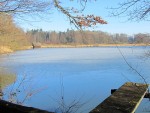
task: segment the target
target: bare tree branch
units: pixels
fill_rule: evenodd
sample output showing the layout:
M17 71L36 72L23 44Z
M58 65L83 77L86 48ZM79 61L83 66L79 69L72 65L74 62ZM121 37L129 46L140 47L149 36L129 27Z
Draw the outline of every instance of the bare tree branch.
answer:
M81 10L78 8L76 9L73 7L68 6L68 8L64 8L60 2L59 0L43 0L45 1L39 0L6 0L2 0L4 1L0 1L0 14L5 13L5 14L14 15L22 17L22 15L36 14L34 15L39 16L39 14L47 13L47 11L51 11L50 6L53 5L69 18L70 22L71 23L75 25L78 29L81 29L83 27L88 27L95 26L97 24L107 24L107 22L102 19L98 16L90 15L83 15L82 12L85 8L88 0L77 0L77 2L79 2L82 7ZM69 2L73 1L75 0L69 0ZM53 2L55 4L50 4ZM80 14L81 16L78 15Z
M85 15L81 14L80 16L78 15L80 11L73 9L75 8L70 9L66 9L59 4L61 3L57 0L54 0L54 4L56 8L57 8L64 14L69 18L70 22L70 23L74 24L76 28L81 29L83 28L81 27L88 27L95 26L97 24L106 24L108 23L101 18L102 17L91 15ZM84 1L86 5L87 0L80 0L80 2L83 2ZM74 12L72 13L75 15L73 15L69 12L70 10Z
M31 14L39 12L42 13L50 9L50 2L49 0L45 1L38 0L34 1L36 0L3 0L5 1L1 1L0 4L0 14L3 13L12 14L10 15L19 14L26 14L33 13Z
M113 10L112 15L113 16L127 16L128 18L128 20L139 21L144 20L148 20L149 22L150 18L150 0L126 0L126 1L119 4L119 7L114 8L110 8Z

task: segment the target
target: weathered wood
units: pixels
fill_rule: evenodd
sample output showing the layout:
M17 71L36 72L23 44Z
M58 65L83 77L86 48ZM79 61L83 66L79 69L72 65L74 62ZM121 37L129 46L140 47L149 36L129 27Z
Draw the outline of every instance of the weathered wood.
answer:
M0 113L53 113L51 112L46 111L31 107L27 107L15 104L2 100L0 100Z
M148 85L147 84L143 84L127 82L128 83L126 83L122 86L110 96L106 99L94 109L89 113L134 113L137 108L142 100L147 91L148 87Z
M150 98L150 93L148 91L144 96L144 98ZM116 89L111 89L111 94L112 94L116 91L118 90Z

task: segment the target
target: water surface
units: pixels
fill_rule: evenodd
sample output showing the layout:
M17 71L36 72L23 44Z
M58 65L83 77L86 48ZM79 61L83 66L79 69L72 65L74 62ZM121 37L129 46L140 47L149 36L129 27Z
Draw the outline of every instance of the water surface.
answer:
M77 102L76 106L73 109L72 113L78 109L77 113L87 113L95 107L110 95L110 89L118 88L127 81L143 83L143 79L132 70L129 67L124 60L118 49L115 47L100 47L98 48L59 48L37 49L33 50L19 51L9 55L3 55L0 57L1 63L0 62L1 67L8 68L17 75L17 80L15 83L4 89L5 95L5 100L11 97L7 95L13 92L17 92L15 96L17 101L23 103L28 106L31 106L51 111L58 111L59 107L64 110L70 106ZM150 69L149 71L150 64L150 60L143 57L144 53L150 48L142 47L121 47L120 49L129 64L139 71L141 75L145 77L148 83L150 80ZM144 113L145 110L150 110L148 106L150 105L148 100L144 98L144 100L138 109L136 113Z

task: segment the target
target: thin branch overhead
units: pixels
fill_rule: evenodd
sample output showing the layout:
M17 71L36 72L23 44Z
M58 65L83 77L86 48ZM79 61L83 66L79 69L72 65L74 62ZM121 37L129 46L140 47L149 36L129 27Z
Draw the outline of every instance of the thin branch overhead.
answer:
M100 17L98 16L94 16L93 14L91 15L87 15L79 14L80 10L79 12L78 10L73 8L69 9L66 9L59 4L61 3L57 0L54 0L54 4L56 8L57 8L64 14L69 18L70 23L74 24L78 29L81 29L83 27L88 27L95 26L97 24L107 24L107 22ZM87 0L84 0L84 1L86 5ZM70 9L72 13L73 11L73 13L74 14L70 13Z
M44 1L38 0L34 1L36 0L2 0L4 1L0 1L0 13L15 14L27 14L31 13L44 12L49 9L50 5L49 1Z
M119 3L119 6L115 8L110 8L113 10L112 15L113 16L127 16L128 18L128 20L138 21L145 20L149 21L150 19L150 0L127 0L124 2Z

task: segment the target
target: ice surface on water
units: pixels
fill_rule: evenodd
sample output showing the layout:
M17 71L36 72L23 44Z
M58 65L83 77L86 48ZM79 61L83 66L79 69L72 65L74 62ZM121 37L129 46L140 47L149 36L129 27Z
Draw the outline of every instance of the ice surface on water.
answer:
M18 98L23 98L28 90L29 91L40 89L44 89L35 95L29 100L25 104L44 109L49 110L56 109L58 106L58 101L56 100L61 100L62 86L62 82L63 80L64 93L63 93L65 100L67 104L71 103L75 99L77 100L81 98L81 103L86 102L85 106L82 107L80 111L83 111L83 113L86 113L110 95L110 90L114 88L118 88L127 81L140 82L144 81L133 71L128 67L122 57L117 48L113 47L102 47L100 48L58 48L40 49L21 51L5 56L1 56L2 61L0 64L5 67L8 67L15 71L18 76L18 81L15 87L17 86L23 77L23 75L27 75L26 80L20 89L22 91ZM123 54L129 63L138 70L141 74L145 76L148 81L150 81L150 69L149 71L150 64L150 60L145 60L140 58L144 53L146 49L141 47L136 47L132 48L126 47L121 47L120 49ZM11 86L7 89L9 90ZM141 112L141 107L139 111Z

